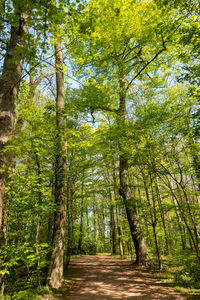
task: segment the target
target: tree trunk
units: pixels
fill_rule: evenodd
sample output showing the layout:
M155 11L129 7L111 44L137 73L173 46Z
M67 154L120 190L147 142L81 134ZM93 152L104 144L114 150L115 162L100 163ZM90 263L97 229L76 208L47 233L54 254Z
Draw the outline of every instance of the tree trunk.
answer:
M97 230L97 204L95 192L93 194L93 224L94 230L95 246L95 255L97 252L97 247L98 237L97 233L98 235Z
M62 71L63 62L61 46L61 43L58 37L55 47L56 80L57 92L56 103L57 111L56 109L57 127L57 138L56 142L57 152L55 166L55 198L56 208L54 222L53 239L52 243L53 249L49 269L49 285L53 288L59 288L62 284L64 279L63 276L63 272L65 240L66 218L66 204L65 185L66 173L65 144L63 140L64 131L65 127L64 108L65 104L64 81L63 70Z
M175 206L175 211L177 219L179 231L180 231L181 241L183 251L184 250L186 250L187 246L187 242L185 233L185 229L183 225L182 226L180 218L177 207L176 206L176 202L175 204L174 197L173 199Z
M115 221L114 206L113 202L115 201L113 193L111 189L111 184L112 184L111 180L111 176L108 169L108 165L107 167L107 171L108 181L109 186L108 187L109 191L110 203L110 237L112 248L112 254L116 254L117 251L116 246L116 230Z
M198 149L198 144L196 140L196 139L191 137L189 140L189 144L191 156L192 157L193 167L195 172L198 188L199 191L200 189L200 157Z
M165 245L166 249L165 250L165 254L169 254L170 245L169 241L169 237L167 229L165 215L163 206L162 199L160 191L160 185L159 187L158 177L157 179L156 174L154 174L155 178L156 190L157 195L157 199L158 203L161 216L164 232L165 238Z
M123 237L123 231L121 221L121 208L118 204L116 207L116 213L117 227L118 237L119 245L120 255L123 259L124 255L124 245L122 235ZM112 163L113 169L113 173L112 171L113 176L114 194L114 199L116 202L117 198L117 183L116 172L114 159Z
M67 266L68 266L70 262L71 252L71 246L72 238L71 234L72 224L71 225L72 220L71 203L73 195L74 194L70 192L73 190L72 185L72 181L70 177L68 175L67 182L67 242L66 257L65 262ZM68 171L69 173L69 168Z
M147 183L144 175L143 177L147 198L149 205L150 209L150 213L151 217L153 231L155 244L156 250L156 252L158 260L159 269L161 270L162 268L162 264L160 252L158 239L156 227L157 225L157 217L156 204L154 195L153 182L152 176L150 172L149 173L151 188L151 192L153 205L151 205L151 201L148 190Z
M132 191L131 190L129 185L128 172L128 163L127 158L121 155L120 158L120 188L119 192L123 199L126 211L128 221L130 230L136 253L136 264L146 264L149 259L147 248L145 244L144 238L143 238L139 222L139 219L136 207L133 201Z
M82 246L83 234L83 223L84 207L84 183L82 180L81 195L81 211L80 220L79 235L78 246L77 250L77 254L81 254L82 250ZM83 177L84 179L84 174Z
M173 188L169 179L168 180L168 186L174 199L175 204L177 204L179 209L180 215L185 225L192 242L197 256L198 261L200 262L200 251L199 246L196 242L196 240L193 234L193 232L188 221L187 215L185 215L185 212L181 202L178 198L176 194L175 192L174 194Z
M111 234L112 250L112 254L116 254L117 250L116 249L116 236L115 221L114 211L114 207L111 203L110 208L110 228Z
M119 245L120 255L123 259L124 255L124 246L122 236L123 236L123 232L121 223L120 208L118 205L116 208L117 223L118 235Z
M11 158L7 152L3 151L10 142L12 138L12 134L14 127L15 119L15 115L16 105L21 78L24 55L25 51L19 51L19 48L24 48L26 43L24 36L28 33L27 18L28 18L27 14L23 12L19 16L18 26L11 26L11 34L10 39L7 46L7 50L4 62L2 74L0 78L0 230L2 223L2 216L3 200L5 191L6 181L6 169L7 165L11 160Z
M135 263L138 265L142 264L146 264L149 260L148 250L147 249L142 233L139 222L139 218L136 206L134 202L132 191L130 187L129 180L128 158L128 154L124 148L124 142L121 137L119 141L119 148L120 152L119 163L119 168L120 184L119 193L122 197L126 211L128 221L132 239L135 247L136 259ZM125 81L122 75L120 82L121 91L120 94L120 103L118 113L118 125L120 130L123 136L125 125L126 103L125 85Z

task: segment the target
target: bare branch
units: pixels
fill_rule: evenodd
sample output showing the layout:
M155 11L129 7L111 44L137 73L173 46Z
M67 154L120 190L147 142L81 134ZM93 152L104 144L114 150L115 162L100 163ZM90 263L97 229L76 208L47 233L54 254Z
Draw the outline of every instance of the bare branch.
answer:
M34 82L33 85L37 87L40 83L41 83L42 79L49 77L55 74L55 71L53 71L53 72L45 74L41 74Z

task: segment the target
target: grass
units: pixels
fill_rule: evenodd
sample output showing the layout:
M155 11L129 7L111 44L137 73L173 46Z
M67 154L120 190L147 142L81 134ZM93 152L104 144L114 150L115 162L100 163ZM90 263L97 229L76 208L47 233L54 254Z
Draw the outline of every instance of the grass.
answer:
M49 294L50 292L49 288L45 287L36 287L38 288L23 290L25 291L20 291L13 294L12 299L15 300L38 300L45 296Z
M172 254L163 259L163 270L156 277L162 281L165 284L172 287L176 291L180 292L186 295L188 300L200 299L200 266L195 256L191 254L191 252L184 251L180 251Z
M41 299L42 300L46 300L63 299L66 294L68 294L69 291L72 285L72 281L70 280L65 280L65 283L61 288L57 289L50 289L49 292L48 296Z

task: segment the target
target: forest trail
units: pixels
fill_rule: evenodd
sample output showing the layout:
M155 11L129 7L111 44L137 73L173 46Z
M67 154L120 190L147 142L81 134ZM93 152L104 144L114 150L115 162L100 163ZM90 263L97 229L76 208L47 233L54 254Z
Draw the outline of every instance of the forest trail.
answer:
M163 286L159 281L153 278L153 274L143 267L136 267L127 260L118 258L114 258L108 255L97 255L95 256L80 257L72 260L69 267L66 272L66 280L73 280L73 285L70 291L64 296L63 300L105 300L118 299L125 300L123 299L154 300L160 300L164 299L169 300L182 300L186 298L173 290L172 288Z

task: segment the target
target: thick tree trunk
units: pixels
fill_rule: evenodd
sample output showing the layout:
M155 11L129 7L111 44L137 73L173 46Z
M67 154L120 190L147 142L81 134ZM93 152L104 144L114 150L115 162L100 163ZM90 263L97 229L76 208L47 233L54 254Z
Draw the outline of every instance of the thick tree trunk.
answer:
M136 259L135 263L138 265L145 264L147 264L149 257L147 249L141 230L139 222L139 219L136 207L133 200L133 197L131 189L129 185L128 170L128 161L125 155L120 155L120 187L119 192L123 199L126 211L128 221L131 234L132 238L135 248L136 255Z
M12 138L12 134L14 127L15 119L15 115L16 105L18 94L21 78L23 62L24 55L25 51L19 51L19 48L24 48L26 43L24 36L28 33L27 18L28 17L26 13L20 13L19 18L18 25L15 26L11 26L11 33L10 40L7 46L7 50L4 62L2 74L0 78L0 230L1 228L2 220L2 216L3 200L5 191L6 179L6 169L7 165L11 159L8 154L4 151L5 147L9 144Z
M120 184L119 193L122 197L126 211L128 221L132 238L135 248L136 255L136 259L135 263L139 265L140 264L147 264L149 257L147 248L144 240L139 222L139 218L136 206L134 202L132 191L130 187L129 180L128 158L128 154L124 146L123 137L119 141L119 148L120 152L119 163L119 168ZM124 76L122 76L120 82L120 86L121 90L120 95L120 103L118 113L118 125L122 135L124 134L125 125L126 103L125 80Z
M55 48L56 79L57 92L56 103L57 109L56 113L57 121L57 153L55 167L55 195L56 209L54 222L53 239L52 243L53 249L51 257L50 265L49 270L49 285L53 288L59 288L62 284L64 279L63 276L63 266L64 256L65 240L66 218L66 199L65 190L66 168L65 149L65 145L63 139L65 125L64 110L65 103L64 82L63 69L62 71L63 62L61 46L59 39L58 38Z

